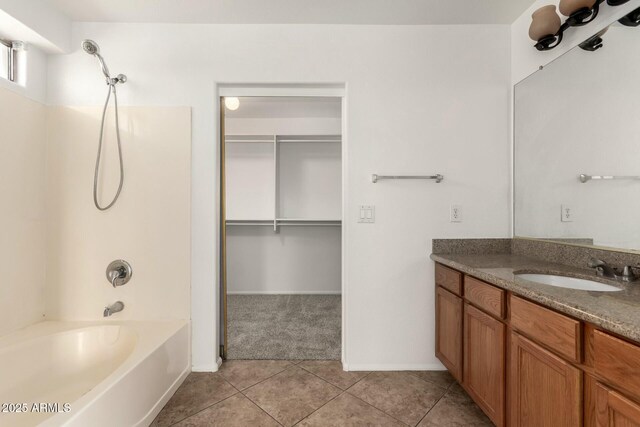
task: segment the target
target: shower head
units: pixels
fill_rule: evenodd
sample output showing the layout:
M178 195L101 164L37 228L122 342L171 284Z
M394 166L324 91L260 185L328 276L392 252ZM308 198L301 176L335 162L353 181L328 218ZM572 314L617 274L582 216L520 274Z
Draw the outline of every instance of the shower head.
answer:
M99 51L99 47L96 42L91 40L87 39L82 42L82 48L85 52L89 54L97 57L101 65L103 73L106 79L109 85L111 81L110 73L106 64Z
M85 52L89 54L94 55L99 54L99 47L96 42L88 39L82 42L82 47Z

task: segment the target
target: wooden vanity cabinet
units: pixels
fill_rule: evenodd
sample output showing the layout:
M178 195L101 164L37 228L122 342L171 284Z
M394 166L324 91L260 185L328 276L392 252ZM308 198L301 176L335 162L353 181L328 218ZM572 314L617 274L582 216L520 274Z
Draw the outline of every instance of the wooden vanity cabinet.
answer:
M582 414L581 395L582 391L581 378L582 374L579 369L530 340L515 332L511 332L510 347L510 385L509 390L511 426L526 427L552 427L556 426L575 427L581 426Z
M462 382L462 335L463 313L463 303L461 298L448 291L443 288L438 286L436 289L436 355L457 381Z
M504 426L505 402L505 334L506 326L501 322L469 304L464 304L463 384L465 389L493 422L499 427Z
M436 271L436 355L474 400L498 427L640 427L640 344L601 330L595 326L512 294L498 287L437 264Z
M596 425L599 427L640 427L640 405L634 402L606 386L598 382L595 386L595 411Z

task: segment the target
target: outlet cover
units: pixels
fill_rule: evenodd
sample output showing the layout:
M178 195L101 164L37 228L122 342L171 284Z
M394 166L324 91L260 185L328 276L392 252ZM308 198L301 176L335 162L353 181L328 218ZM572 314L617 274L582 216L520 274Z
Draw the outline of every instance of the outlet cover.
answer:
M462 209L461 205L451 205L450 208L450 222L462 222L463 219L462 214Z
M574 220L574 212L571 206L569 205L561 205L561 222L573 222Z

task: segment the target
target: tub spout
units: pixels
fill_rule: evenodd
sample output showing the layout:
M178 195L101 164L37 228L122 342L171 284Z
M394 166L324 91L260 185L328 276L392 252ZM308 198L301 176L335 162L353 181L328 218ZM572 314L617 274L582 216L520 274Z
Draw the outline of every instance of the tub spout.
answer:
M122 311L124 308L124 303L120 301L118 301L113 304L104 308L103 317L109 317L113 314Z

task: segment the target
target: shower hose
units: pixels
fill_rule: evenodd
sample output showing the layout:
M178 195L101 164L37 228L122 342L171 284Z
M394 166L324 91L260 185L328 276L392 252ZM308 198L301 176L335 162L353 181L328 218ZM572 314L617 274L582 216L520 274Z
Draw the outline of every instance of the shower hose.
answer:
M93 195L94 203L97 209L103 211L112 207L118 199L120 195L123 186L124 178L123 158L120 135L119 126L118 105L116 88L114 83L108 83L108 92L102 114L96 163L95 167L94 178ZM100 168L102 148L104 136L104 129L107 110L112 90L114 99L115 111L116 136L119 159L120 179L117 191L112 201L105 206L100 206L97 195L98 177Z

